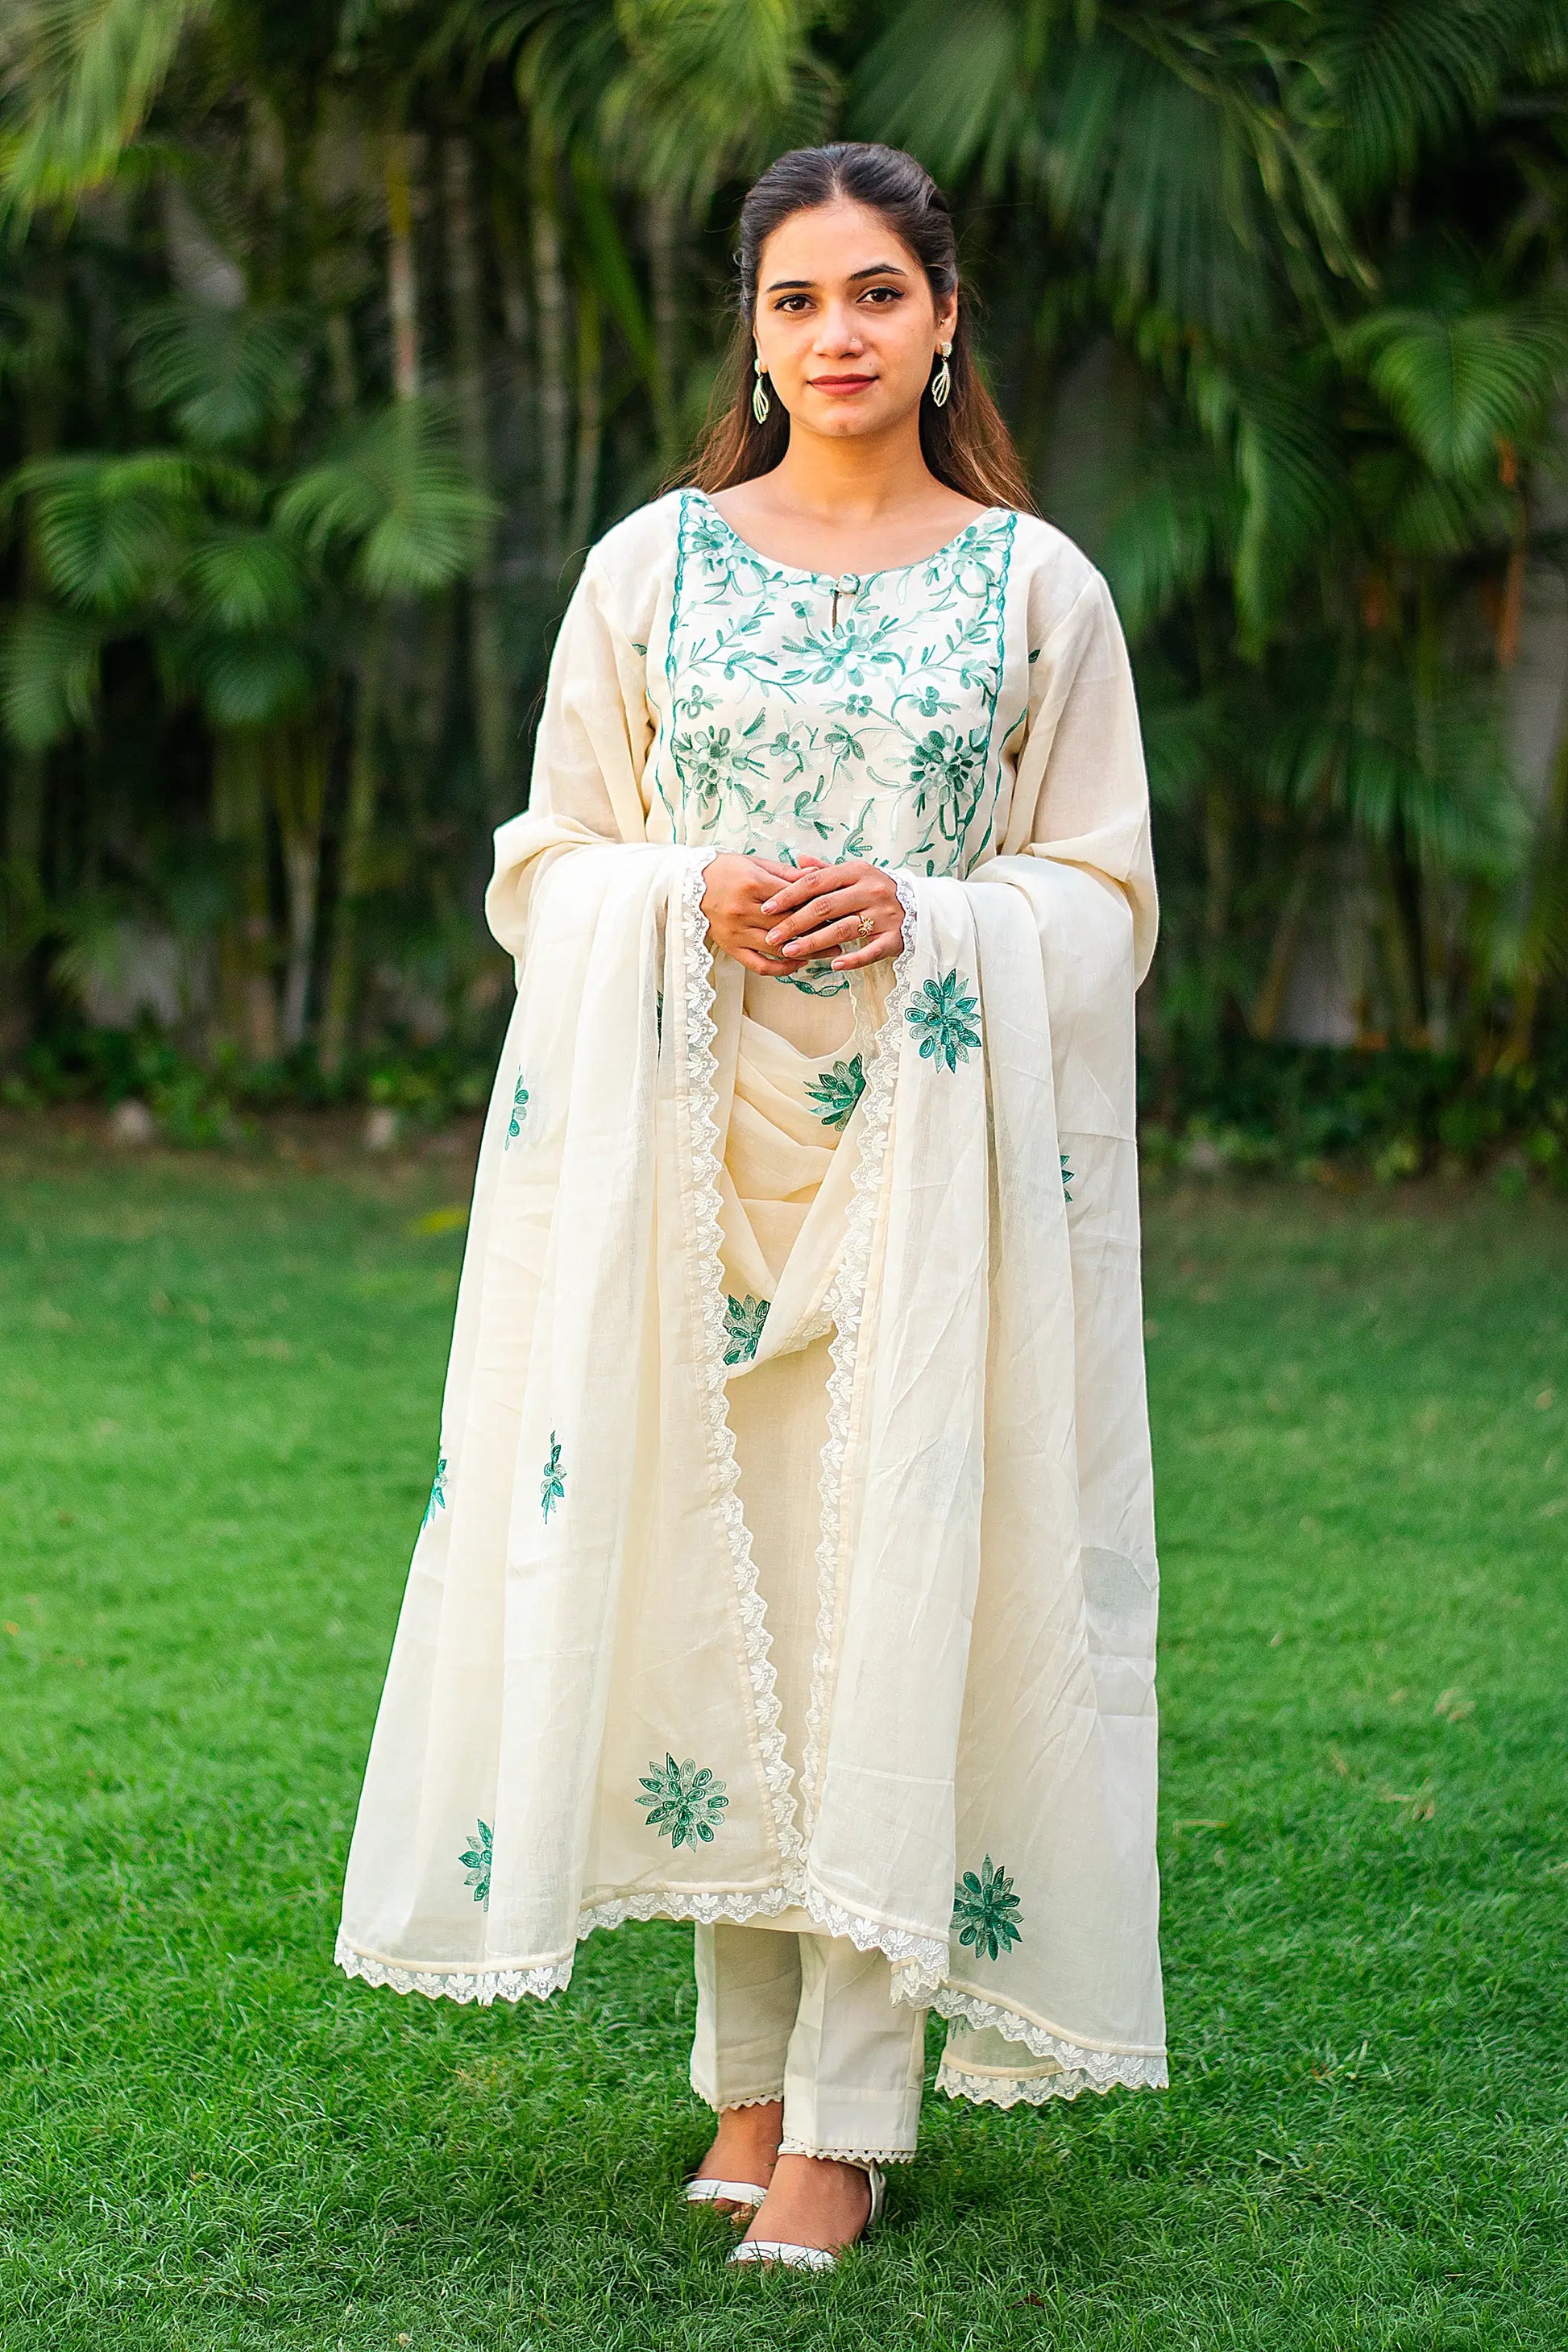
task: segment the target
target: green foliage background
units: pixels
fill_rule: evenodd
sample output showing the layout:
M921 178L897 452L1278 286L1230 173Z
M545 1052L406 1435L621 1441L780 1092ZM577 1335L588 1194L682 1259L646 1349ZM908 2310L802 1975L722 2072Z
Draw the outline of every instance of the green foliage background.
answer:
M1568 728L1542 799L1510 769L1506 695L1528 592L1563 561L1563 401L1568 380L1568 21L1558 0L12 0L0 37L0 467L4 467L4 1055L12 1099L134 1090L193 1132L237 1100L372 1092L410 1108L477 1094L508 977L476 920L490 827L525 798L528 740L553 627L590 540L679 467L705 405L721 337L735 209L748 175L784 146L839 134L889 139L921 154L955 197L991 373L1051 515L1106 569L1134 647L1150 751L1167 927L1144 1017L1155 1126L1246 1160L1363 1154L1394 1172L1512 1143L1521 1172L1568 1164ZM1305 1058L1279 1045L1293 971L1330 909L1360 1052ZM164 961L163 1020L107 1040L84 1019L153 939Z

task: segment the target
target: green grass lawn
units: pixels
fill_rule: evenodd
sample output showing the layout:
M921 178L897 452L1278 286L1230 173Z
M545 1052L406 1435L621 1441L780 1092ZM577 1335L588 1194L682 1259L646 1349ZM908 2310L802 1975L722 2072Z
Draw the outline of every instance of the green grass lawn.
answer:
M463 1164L149 1158L15 1139L1 1153L0 1922L5 2055L0 2170L0 2346L4 2352L330 2351L697 2347L1006 2348L1558 2347L1568 2335L1568 1210L1431 1191L1345 1201L1294 1190L1161 1192L1148 1204L1150 1352L1165 1578L1163 1867L1173 2089L1002 2114L929 2101L921 2160L893 2179L887 2231L831 2278L725 2273L723 2226L682 2206L678 2184L707 2137L683 2070L690 2027L689 1929L632 1927L584 1945L572 1990L551 2006L476 2012L347 1984L330 1966L342 1867L406 1559L428 1486L460 1234L421 1223L465 1192Z

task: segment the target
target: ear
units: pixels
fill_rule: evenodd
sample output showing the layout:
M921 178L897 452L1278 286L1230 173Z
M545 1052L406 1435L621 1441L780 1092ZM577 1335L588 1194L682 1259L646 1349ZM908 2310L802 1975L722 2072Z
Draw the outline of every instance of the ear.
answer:
M956 290L934 304L934 320L938 341L952 341L955 334L959 306L959 299Z

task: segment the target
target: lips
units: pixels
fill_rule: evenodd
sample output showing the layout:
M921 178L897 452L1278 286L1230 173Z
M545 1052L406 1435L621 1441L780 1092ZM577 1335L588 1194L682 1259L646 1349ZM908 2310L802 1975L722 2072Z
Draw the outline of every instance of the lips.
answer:
M824 376L809 380L812 388L827 393L853 393L868 388L877 381L873 375Z

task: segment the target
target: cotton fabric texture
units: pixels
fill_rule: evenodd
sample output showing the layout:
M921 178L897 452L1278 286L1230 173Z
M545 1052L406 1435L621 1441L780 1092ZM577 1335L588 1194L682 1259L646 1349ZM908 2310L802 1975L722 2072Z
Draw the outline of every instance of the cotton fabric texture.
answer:
M992 509L924 563L838 580L765 561L695 491L639 509L591 551L553 655L529 812L500 828L487 917L516 960L519 992L482 1139L431 1499L415 1551L351 1853L338 1958L352 1975L465 2000L546 1995L568 1982L577 1939L631 1916L777 1925L883 1954L892 1998L952 2020L941 2087L996 2105L1165 2081L1155 1870L1154 1542L1142 1349L1134 1133L1133 1001L1156 925L1145 784L1127 656L1104 582L1050 525ZM876 859L893 872L905 912L903 951L864 974L761 979L710 948L700 900L715 851Z

